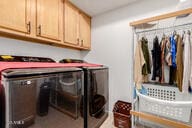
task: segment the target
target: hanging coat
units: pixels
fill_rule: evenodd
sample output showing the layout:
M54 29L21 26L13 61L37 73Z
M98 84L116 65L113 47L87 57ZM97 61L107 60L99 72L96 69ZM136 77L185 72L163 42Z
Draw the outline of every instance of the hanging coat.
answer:
M158 77L160 81L161 77L161 48L159 42L158 37L156 36L153 41L153 48L151 52L152 52L152 57L153 69L152 80L156 80L157 76Z
M141 89L142 79L143 79L142 72L142 68L145 63L145 61L141 46L141 42L139 41L137 44L135 51L134 64L134 81L136 85L137 90L138 89Z

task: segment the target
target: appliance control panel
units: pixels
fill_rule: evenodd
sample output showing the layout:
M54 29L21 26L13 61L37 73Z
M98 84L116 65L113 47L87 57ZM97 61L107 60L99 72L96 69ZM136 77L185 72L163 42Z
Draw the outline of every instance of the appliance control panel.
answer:
M38 57L24 56L18 56L4 55L0 55L0 61L7 62L56 62L54 60L50 58Z

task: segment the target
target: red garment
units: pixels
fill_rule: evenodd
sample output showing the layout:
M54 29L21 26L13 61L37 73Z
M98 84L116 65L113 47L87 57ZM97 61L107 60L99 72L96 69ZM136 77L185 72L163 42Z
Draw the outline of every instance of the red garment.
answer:
M0 72L7 69L19 69L23 68L21 69L26 68L55 68L70 67L98 67L103 66L98 64L82 63L48 63L32 62L0 62Z

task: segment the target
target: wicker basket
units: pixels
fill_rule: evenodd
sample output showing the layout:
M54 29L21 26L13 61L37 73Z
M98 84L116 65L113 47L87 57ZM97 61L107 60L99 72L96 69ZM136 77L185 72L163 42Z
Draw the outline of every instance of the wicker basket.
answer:
M129 103L122 101L117 101L115 104L113 111L114 115L114 125L119 128L131 128L131 117L130 113L131 107L131 103Z

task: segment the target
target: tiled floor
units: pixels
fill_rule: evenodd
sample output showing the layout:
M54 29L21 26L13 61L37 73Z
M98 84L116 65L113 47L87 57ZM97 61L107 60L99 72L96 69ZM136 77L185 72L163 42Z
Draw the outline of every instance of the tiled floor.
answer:
M35 123L31 126L28 128L63 128L64 125L65 127L66 128L71 128L72 124L73 126L73 128L83 128L83 118L80 118L76 119L72 118L69 116L51 107L49 109L49 114L47 116L39 117L41 116L36 116L36 118ZM109 114L109 116L102 126L99 128L116 128L113 125L113 114ZM90 125L95 125L95 124L98 120L95 119L95 117L93 121L90 117L89 119L90 119L92 123L88 125L92 126ZM105 118L105 116L102 117ZM70 123L73 122L73 124Z
M64 128L63 126L65 126L65 128L72 128L71 127L71 122L73 122L73 128L82 128L83 126L84 125L80 126L81 123L82 125L83 119L81 118L79 118L76 120L65 114L61 113L61 112L56 110L51 107L49 109L49 114L46 116L41 117L37 116L35 122L36 123L28 128Z
M100 128L116 128L113 123L114 122L113 119L113 114L109 114L109 116Z

